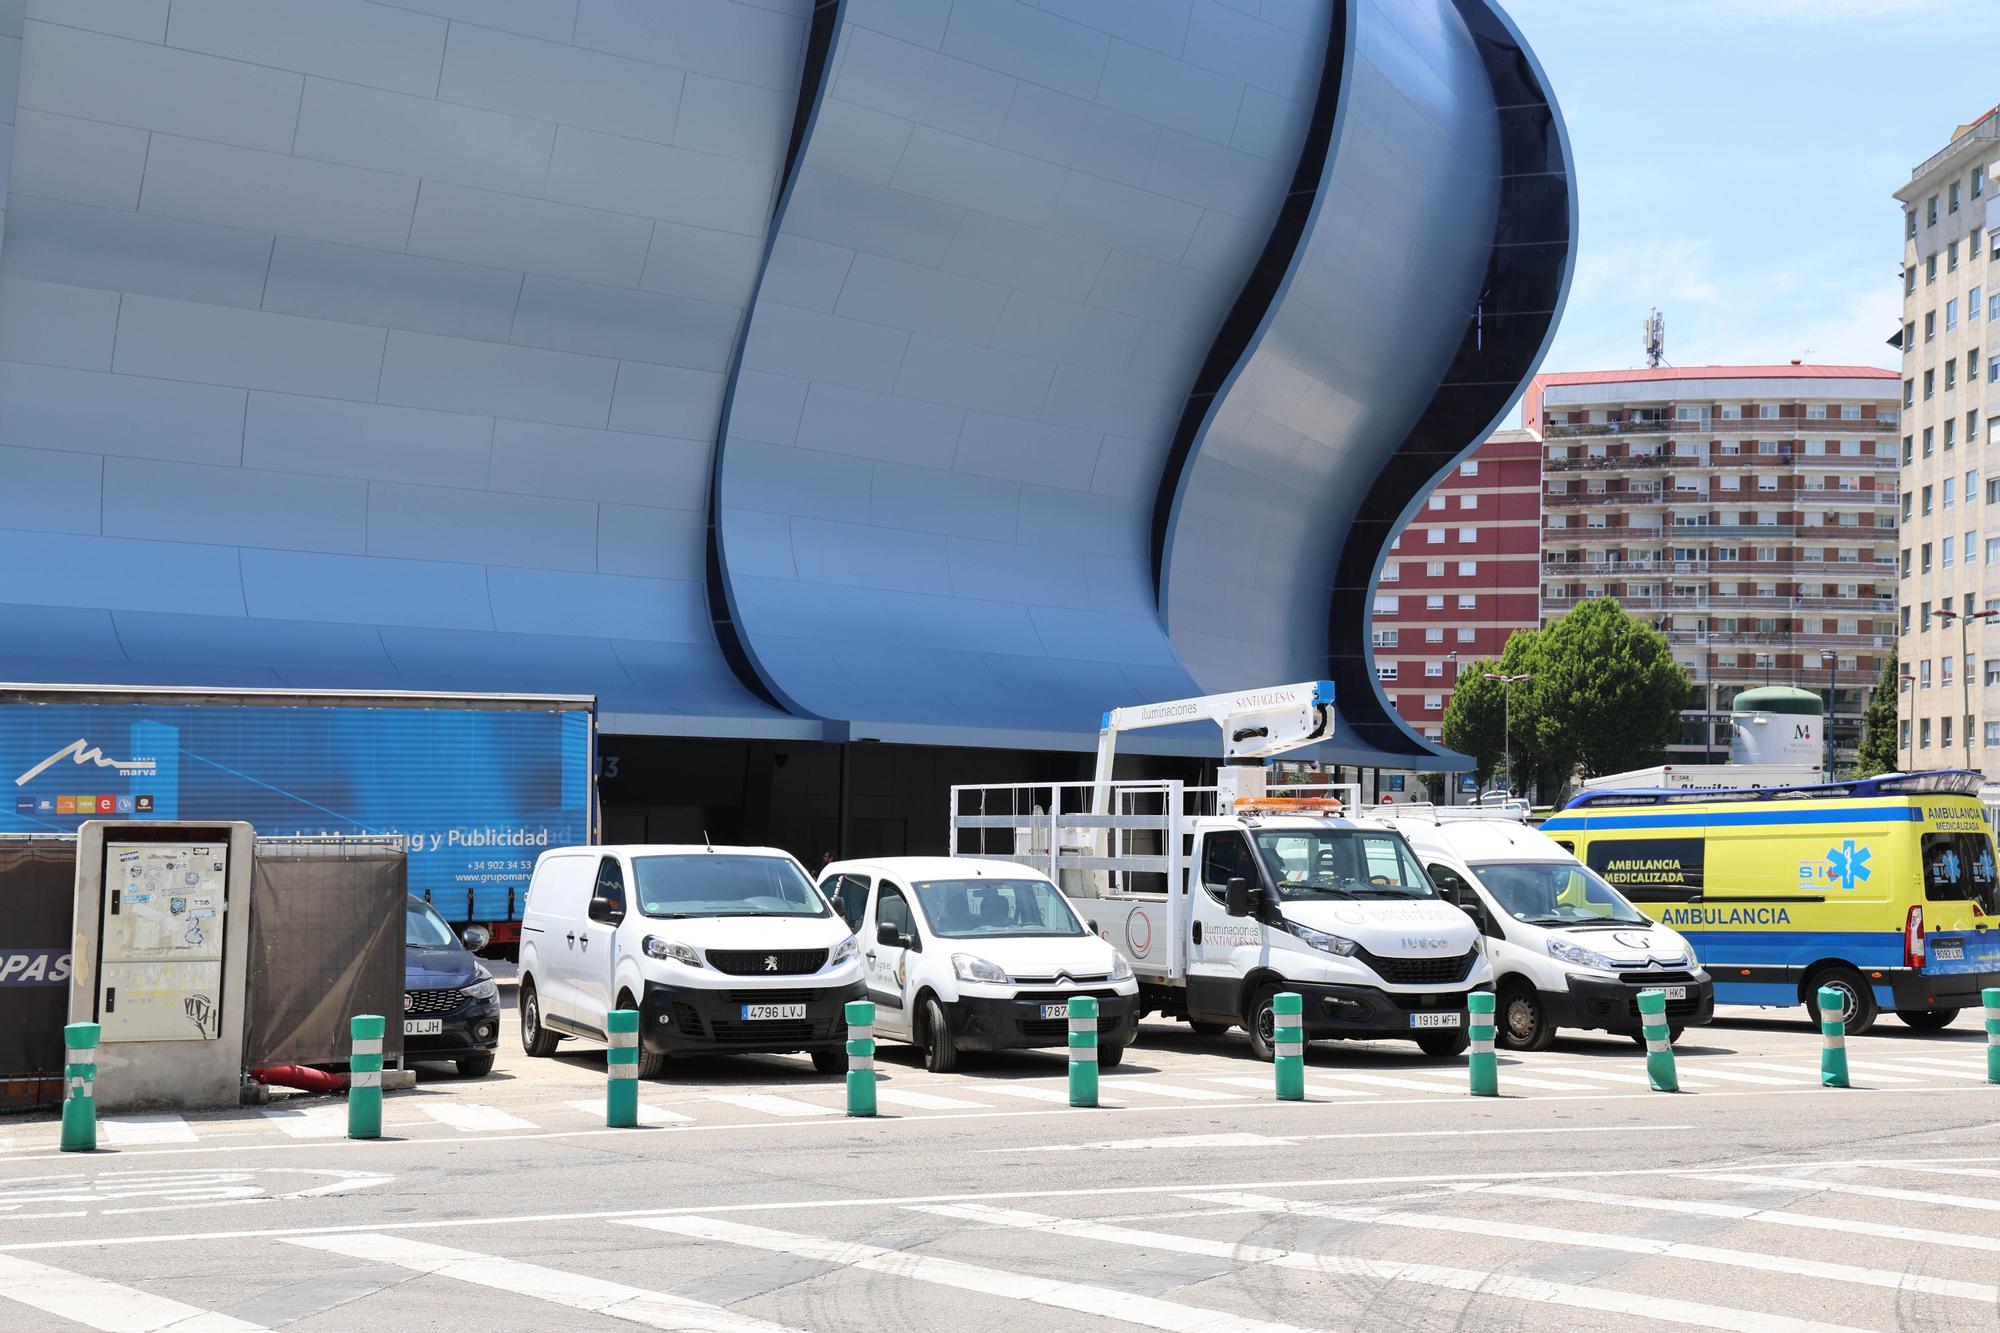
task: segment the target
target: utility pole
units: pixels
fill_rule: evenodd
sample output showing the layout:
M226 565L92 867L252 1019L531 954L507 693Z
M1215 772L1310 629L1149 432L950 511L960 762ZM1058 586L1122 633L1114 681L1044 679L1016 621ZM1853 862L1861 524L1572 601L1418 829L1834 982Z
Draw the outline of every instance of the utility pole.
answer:
M1836 781L1835 763L1836 759L1835 728L1834 724L1837 653L1830 649L1821 649L1820 658L1826 663L1829 675L1825 715L1826 745L1826 757L1823 780L1829 782Z
M2000 617L2000 610L1990 610L1959 612L1941 610L1933 613L1948 624L1956 620L1960 629L1960 649L1958 660L1961 688L1961 709L1960 720L1965 734L1963 738L1967 770L1978 770L1979 766L1974 759L1973 721L1970 708L1970 671L1967 667L1967 628L1970 621L1989 621Z
M1483 674L1483 678L1503 683L1503 754L1507 777L1507 787L1509 795L1516 795L1515 773L1511 762L1511 688L1514 683L1531 679L1532 673L1505 674L1488 672Z

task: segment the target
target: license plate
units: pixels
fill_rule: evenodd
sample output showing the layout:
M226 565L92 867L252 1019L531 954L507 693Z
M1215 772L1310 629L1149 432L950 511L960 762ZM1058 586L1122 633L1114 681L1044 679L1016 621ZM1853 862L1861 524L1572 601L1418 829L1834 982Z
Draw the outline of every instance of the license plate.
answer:
M405 1035L440 1035L442 1031L442 1020L437 1018L404 1020L403 1030Z
M746 1021L781 1020L797 1020L806 1018L806 1006L802 1003L796 1004L751 1004L741 1006L742 1019Z
M1040 1006L1040 1014L1042 1019L1064 1019L1068 1017L1068 1006L1066 1002L1060 1003L1044 1004Z
M1685 1000L1687 996L1687 988L1683 986L1669 986L1661 988L1666 1000Z
M1962 944L1947 945L1943 944L1935 944L1932 950L1933 959L1939 961L1962 961L1964 957L1964 950Z
M1461 1026L1461 1015L1455 1012L1442 1012L1438 1013L1415 1013L1410 1016L1410 1026L1414 1029L1437 1028L1456 1028Z

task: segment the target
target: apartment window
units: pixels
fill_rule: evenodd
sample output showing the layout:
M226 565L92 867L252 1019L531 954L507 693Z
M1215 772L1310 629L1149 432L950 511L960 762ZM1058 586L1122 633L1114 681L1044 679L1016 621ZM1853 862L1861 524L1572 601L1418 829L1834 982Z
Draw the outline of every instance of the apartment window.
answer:
M1935 393L1935 371L1928 369L1923 372L1923 398L1927 401L1933 400Z
M1458 541L1462 544L1470 544L1475 542L1477 538L1477 529L1472 527L1461 527L1458 531Z
M1758 410L1759 419L1777 419L1779 415L1779 407L1774 404L1761 404Z
M1444 573L1444 561L1427 561L1425 567L1425 572L1428 577L1441 577Z
M1977 552L1974 533L1968 531L1964 534L1961 547L1963 554L1964 563L1969 567L1977 564Z
M1978 474L1976 469L1970 469L1964 475L1964 494L1967 505L1975 503L1978 497Z
M1916 283L1916 271L1914 266L1906 266L1903 270L1905 296L1914 295Z
M1380 577L1380 581L1387 582L1399 581L1399 567L1396 561L1389 561L1384 564Z
M1459 476L1464 477L1473 477L1479 475L1479 463L1475 460L1462 463L1459 468Z
M1959 182L1955 181L1948 186L1948 213L1955 213L1959 211L1961 186Z
M1933 503L1934 487L1925 485L1922 489L1922 515L1929 516L1933 511Z
M1904 436L1902 443L1902 463L1907 466L1913 462L1913 436Z
M1915 210L1906 210L1906 238L1915 239L1917 229L1917 216Z
M1987 316L1990 321L2000 321L2000 292L1996 292L1987 298ZM1996 238L2000 238L2000 232L1995 232Z
M1426 710L1432 711L1441 710L1443 703L1442 696L1438 694L1428 694L1423 697L1423 705ZM1426 675L1441 674L1440 672L1433 672L1427 668ZM1429 664L1434 667L1439 664Z
M1971 175L1971 194L1974 199L1983 196L1985 181L1986 169L1982 166L1974 166Z
M1948 716L1940 719L1939 743L1941 747L1947 749L1951 748L1953 744L1953 719Z
M1901 607L1901 627L1900 631L1904 636L1910 633L1911 609L1907 606Z
M1912 519L1913 501L1913 496L1912 492L1904 491L1901 497L1901 513L1902 521L1908 522Z
M1426 627L1425 634L1425 643L1443 643L1444 636L1442 627Z
M1476 609L1477 603L1477 594L1460 594L1457 599L1457 609L1464 610Z
M1828 414L1827 404L1810 404L1807 408L1807 418L1813 420L1825 420Z
M1926 208L1926 225L1933 227L1938 223L1938 208L1939 196L1934 194L1928 198Z
M1931 742L1932 723L1931 719L1925 718L1920 721L1919 731L1920 737L1920 748L1930 748Z
M1446 537L1445 529L1433 527L1426 530L1426 544L1431 545L1444 544ZM1925 455L1928 456L1928 448Z
M1457 574L1462 577L1476 577L1477 571L1477 561L1459 561L1457 567Z
M1947 246L1947 272L1955 272L1958 266L1959 248L1959 242L1953 241Z
M1399 629L1375 629L1371 631L1371 646L1378 648L1397 647L1399 639Z
M1982 302L1982 290L1980 286L1974 286L1969 289L1966 299L1966 316L1968 321L1976 321L1981 318Z
M1737 474L1731 473L1718 476L1717 481L1717 488L1722 491L1737 491L1741 489L1741 477Z
M1941 503L1944 510L1953 509L1955 497L1955 479L1948 477L1943 480L1941 490Z
M1928 601L1922 601L1919 608L1919 631L1926 633L1930 632L1932 620L1932 603Z
M1947 418L1944 422L1944 449L1948 452L1953 450L1955 445L1957 418Z
M1978 414L1976 409L1967 412L1965 419L1965 438L1969 446L1975 444L1977 439L1977 430Z
M1460 496L1459 509L1467 511L1478 509L1479 495L1467 493Z
M1924 317L1924 342L1934 341L1936 332L1936 311L1928 311Z
M1914 379L1904 379L1903 405L1907 408L1914 405Z
M1899 719L1899 747L1907 750L1910 745L1911 724L1909 718Z
M1448 505L1448 497L1441 494L1434 494L1429 498L1428 507L1431 511L1444 511Z
M1394 662L1378 662L1374 668L1379 681L1393 681L1397 679L1398 671L1398 664Z
M1426 610L1442 610L1444 606L1444 599L1442 595L1438 594L1434 594L1426 597Z
M1982 228L1974 227L1969 234L1967 244L1967 256L1968 262L1976 261L1982 257L1982 250L1981 242L1982 234Z
M1978 383L1980 376L1980 356L1979 349L1975 347L1969 350L1965 359L1965 370L1966 380L1969 385ZM1968 440L1972 440L1972 434L1968 431Z
M1928 689L1932 682L1932 664L1930 659L1922 659L1919 664L1919 688Z
M1982 745L1988 747L2000 746L2000 722L1989 722L1984 724Z
M1397 595L1379 596L1374 597L1373 614L1378 615L1389 615L1398 614L1400 599Z
M1468 644L1475 642L1476 632L1472 627L1459 627L1456 631L1457 643Z
M1778 487L1778 477L1765 473L1758 476L1758 490L1763 491L1776 491Z
M1920 572L1924 574L1931 573L1933 566L1933 547L1931 543L1923 543L1920 548Z
M1947 300L1945 311L1945 325L1947 332L1958 327L1958 301L1956 297Z
M1926 285L1934 285L1937 273L1937 255L1934 253L1926 257Z
M1940 568L1948 569L1954 565L1954 557L1955 539L1949 535L1941 539L1940 548Z

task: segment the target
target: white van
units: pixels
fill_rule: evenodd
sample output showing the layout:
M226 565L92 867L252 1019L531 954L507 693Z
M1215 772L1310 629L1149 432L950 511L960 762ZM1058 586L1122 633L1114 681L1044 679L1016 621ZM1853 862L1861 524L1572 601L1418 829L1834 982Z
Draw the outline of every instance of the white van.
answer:
M1551 838L1526 825L1524 808L1428 808L1419 806L1378 808L1373 817L1401 831L1442 893L1471 915L1484 934L1497 985L1497 1041L1512 1050L1545 1049L1559 1028L1594 1029L1641 1039L1636 997L1641 989L1660 988L1666 992L1669 1029L1676 1040L1684 1027L1708 1023L1713 1017L1713 985L1684 936L1650 919Z
M844 1004L866 994L858 942L795 859L776 848L633 845L550 849L539 856L527 896L522 925L518 1003L523 1048L531 1056L550 1056L563 1036L605 1041L607 1012L617 1008L637 1009L641 1016L640 1077L657 1077L672 1054L809 1052L820 1073L843 1073L847 1066Z
M1068 998L1085 994L1099 999L1099 1065L1116 1067L1136 1033L1138 983L1123 957L1095 933L1046 875L1015 863L945 857L886 857L833 863L822 871L821 888L834 901L860 941L878 1034L918 1045L931 1072L950 1072L960 1051L1067 1046Z

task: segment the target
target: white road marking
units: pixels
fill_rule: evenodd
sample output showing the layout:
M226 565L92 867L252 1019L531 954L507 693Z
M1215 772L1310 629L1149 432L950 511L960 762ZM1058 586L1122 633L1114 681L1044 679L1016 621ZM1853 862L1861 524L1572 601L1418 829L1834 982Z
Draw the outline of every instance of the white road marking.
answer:
M1734 1069L1724 1069L1705 1063L1699 1066L1698 1079L1718 1079L1723 1081L1774 1086L1795 1087L1807 1082L1817 1083L1817 1071L1813 1071L1810 1080L1803 1075L1791 1078L1775 1077L1767 1074L1742 1072Z
M724 1094L706 1094L705 1100L718 1102L766 1115L782 1117L823 1117L843 1114L839 1109L822 1106L776 1095L752 1093Z
M1340 1082L1418 1091L1439 1095L1444 1094L1446 1090L1438 1084L1419 1081L1415 1079L1349 1071L1343 1068L1326 1076Z
M1226 1093L1146 1078L1115 1076L1103 1077L1100 1084L1102 1091L1110 1093L1133 1091L1148 1095L1193 1102L1242 1101L1241 1095L1234 1093Z
M879 1103L902 1106L923 1110L962 1110L987 1108L988 1103L898 1089L891 1086L877 1085L876 1094Z
M263 1113L266 1118L288 1136L299 1138L339 1137L345 1133L347 1125L347 1108L340 1104L317 1104L298 1108L266 1108Z
M1596 1204L1647 1211L1741 1220L1826 1232L1873 1236L1885 1239L2000 1253L2000 1239L1875 1222L1708 1201L1617 1194L1557 1187L1501 1184L1478 1187L1473 1192Z
M785 1333L784 1326L733 1312L718 1306L593 1277L514 1260L423 1243L390 1234L366 1233L333 1237L295 1239L288 1243L453 1279L507 1293L665 1330L715 1330L719 1333Z
M1590 1085L1542 1078L1518 1072L1515 1066L1503 1066L1498 1071L1499 1082L1503 1091L1510 1085L1559 1091L1577 1091L1590 1090ZM1428 1077L1436 1077L1459 1085L1459 1090L1463 1090L1469 1081L1469 1072L1464 1068L1411 1070L1407 1072Z
M188 1305L119 1284L10 1256L0 1256L0 1297L105 1333L240 1333L266 1327Z
M110 1145L120 1147L136 1145L196 1142L197 1137L193 1129L183 1117L171 1114L136 1115L100 1116L98 1122L99 1131Z
M1922 1073L1933 1077L1946 1076L1986 1082L1987 1076L1983 1064L1975 1066L1928 1057L1912 1055L1897 1057L1893 1060L1857 1062L1856 1074L1871 1071L1879 1065L1909 1073Z
M1832 1182L1806 1177L1774 1177L1702 1172L1697 1178L1725 1183L1752 1184L1762 1187L1810 1190L1986 1211L2000 1212L2000 1200L1969 1196Z
M417 1110L442 1124L463 1132L493 1132L539 1128L534 1123L487 1105L443 1100L415 1102Z
M1627 1317L1754 1333L1815 1333L1840 1327L1748 1310L1520 1277L1501 1273L1307 1251L1292 1251L1207 1238L1158 1233L981 1206L940 1206L915 1209L945 1216L1095 1241L1302 1270L1333 1277L1361 1277L1387 1282L1406 1282L1489 1296L1605 1312Z
M982 1267L958 1261L852 1242L835 1241L702 1217L636 1219L626 1224L674 1235L750 1247L1055 1308L1146 1327L1195 1333L1299 1333L1293 1326L1236 1316L1224 1311L1154 1298L1119 1290Z
M1145 1139L1107 1141L1079 1144L1018 1144L972 1151L989 1154L1032 1154L1141 1146L1150 1148L1255 1146L1320 1141L1544 1135L1587 1133L1630 1133L1628 1126L1546 1126L1533 1128L1503 1129L1364 1131L1268 1136L1244 1133L1192 1133ZM1684 1127L1647 1126L1648 1131Z
M1564 1066L1561 1071L1564 1075L1624 1084L1650 1087L1650 1077L1643 1072ZM1698 1086L1699 1081L1680 1076L1677 1081L1684 1088L1694 1084ZM1680 1075L1680 1067L1677 1063L1676 1074Z
M1736 1061L1730 1067L1793 1075L1798 1082L1817 1086L1819 1078L1819 1063L1815 1059L1795 1066L1764 1062ZM1922 1083L1922 1079L1881 1074L1872 1060L1863 1060L1853 1063L1851 1074L1867 1083L1911 1085Z
M1223 1133L1190 1134L1157 1138L1102 1141L1074 1144L1040 1145L1030 1150L1036 1153L1109 1150L1202 1149L1241 1147L1264 1147L1293 1145L1300 1141L1296 1138L1245 1133ZM1021 1149L983 1149L987 1152L1015 1152Z
M1066 1088L1046 1087L1023 1082L995 1081L982 1085L981 1092L1032 1100L1067 1105L1070 1099Z
M1651 1255L1708 1264L1955 1298L1990 1305L2000 1298L2000 1286L1917 1274L1678 1242L1657 1238L1597 1233L1493 1219L1391 1211L1375 1207L1302 1202L1255 1194L1205 1193L1188 1196L1195 1202L1240 1206L1253 1211L1348 1221L1375 1227L1383 1226L1517 1240L1538 1244Z
M1227 1076L1205 1076L1205 1081L1225 1085L1249 1089L1275 1096L1275 1077ZM1334 1098L1349 1097L1368 1097L1377 1095L1363 1090L1339 1088L1319 1080L1307 1080L1306 1091L1309 1096Z
M693 1122L694 1117L648 1102L641 1102L638 1106L638 1120L641 1125L658 1125ZM574 1100L566 1103L569 1107L602 1120L607 1113L604 1098L595 1099Z

